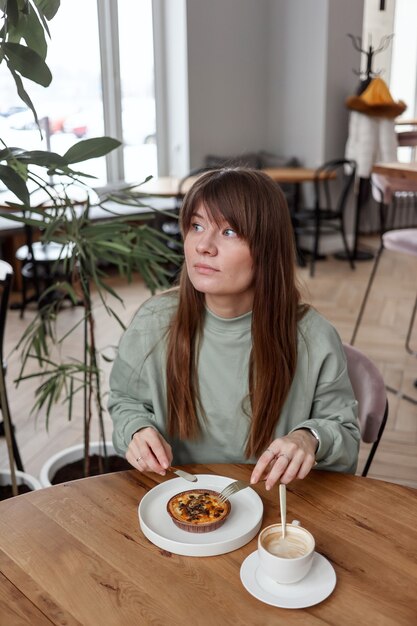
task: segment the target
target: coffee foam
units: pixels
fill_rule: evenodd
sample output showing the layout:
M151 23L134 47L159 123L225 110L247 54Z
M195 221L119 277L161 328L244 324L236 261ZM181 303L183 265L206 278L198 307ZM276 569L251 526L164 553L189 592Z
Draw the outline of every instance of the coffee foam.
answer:
M262 540L263 547L271 554L282 558L291 559L298 558L307 554L310 550L311 546L309 541L301 535L286 534L285 539L280 532L273 532L266 535Z

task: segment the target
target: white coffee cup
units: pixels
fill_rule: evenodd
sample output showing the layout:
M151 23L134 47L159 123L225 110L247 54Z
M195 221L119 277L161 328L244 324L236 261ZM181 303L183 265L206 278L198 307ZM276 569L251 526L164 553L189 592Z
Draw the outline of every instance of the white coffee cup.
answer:
M265 574L275 581L281 584L288 584L298 582L308 574L313 562L315 543L314 538L310 532L300 526L299 522L295 521L290 524L286 524L286 537L282 539L282 524L273 524L263 529L258 537L258 553L260 565Z

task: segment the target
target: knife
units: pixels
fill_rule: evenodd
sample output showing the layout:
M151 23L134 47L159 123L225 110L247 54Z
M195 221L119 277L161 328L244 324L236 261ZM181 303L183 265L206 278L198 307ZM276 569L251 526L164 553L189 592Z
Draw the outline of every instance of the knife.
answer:
M195 482L199 479L194 475L183 470L178 469L170 466L166 469L169 471L186 480L190 482Z

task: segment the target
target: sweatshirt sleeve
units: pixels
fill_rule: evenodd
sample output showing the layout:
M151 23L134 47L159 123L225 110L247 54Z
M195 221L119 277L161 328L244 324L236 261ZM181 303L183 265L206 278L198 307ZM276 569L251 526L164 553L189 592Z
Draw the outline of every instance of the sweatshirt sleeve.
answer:
M310 373L313 379L314 393L309 419L297 425L293 430L301 428L314 428L319 435L320 443L316 453L317 469L322 469L350 473L355 473L357 467L360 438L360 433L357 415L357 404L348 375L346 358L341 340L337 332L330 324L326 323L326 327L321 329L320 338L323 357L312 366Z
M114 362L110 376L110 390L108 407L113 423L113 445L118 453L124 455L134 433L139 429L150 426L157 429L153 403L154 394L151 381L155 378L150 372L152 359L152 344L154 337L152 326L152 312L141 309L123 335L119 344L118 353Z

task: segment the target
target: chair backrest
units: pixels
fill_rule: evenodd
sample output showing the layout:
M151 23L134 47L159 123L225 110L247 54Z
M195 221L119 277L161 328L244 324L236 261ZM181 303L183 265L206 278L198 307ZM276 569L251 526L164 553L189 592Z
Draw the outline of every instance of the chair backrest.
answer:
M362 442L373 444L364 468L362 475L366 476L383 433L388 415L388 402L385 384L382 375L374 363L366 355L356 348L348 344L343 344L347 360L348 373L355 396L358 402L358 416Z
M315 203L316 209L321 210L332 209L342 215L346 206L346 202L350 191L353 186L356 172L356 161L347 159L337 159L326 162L317 169L314 182L315 194ZM339 185L337 198L335 195L335 178L338 179Z

